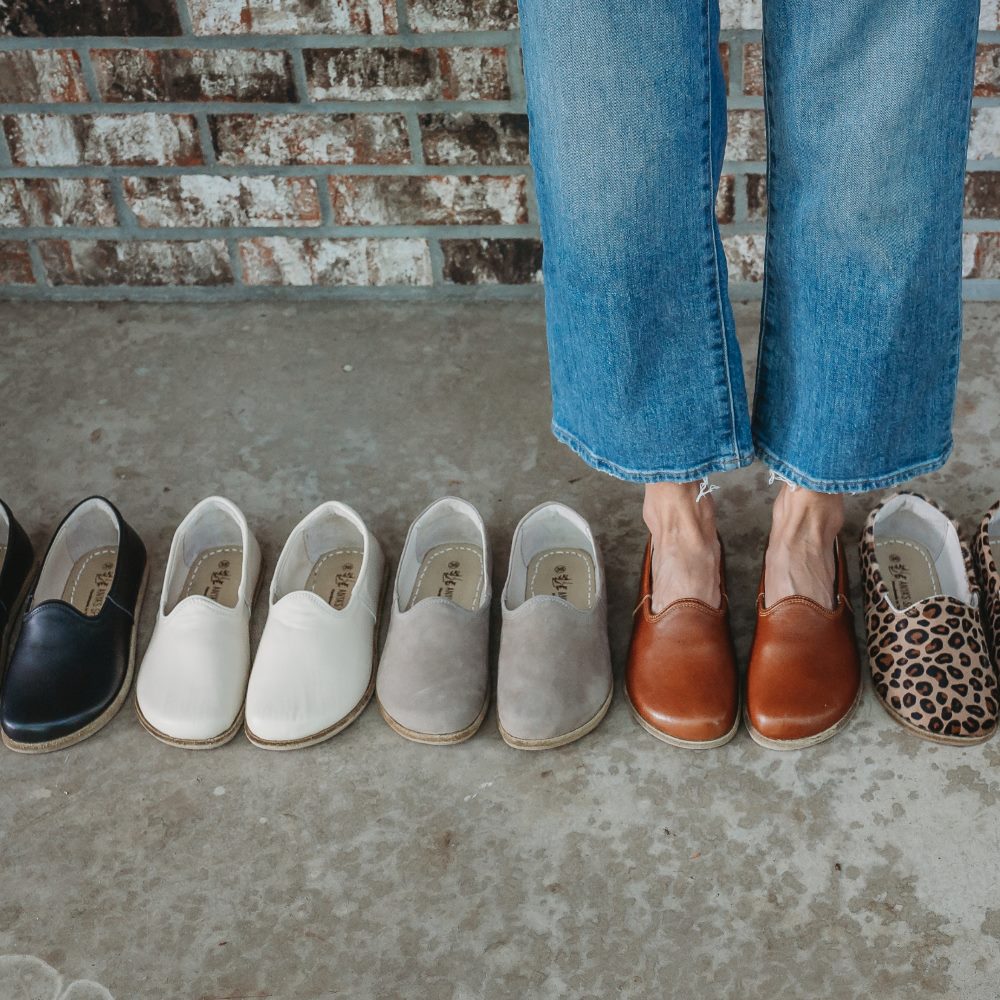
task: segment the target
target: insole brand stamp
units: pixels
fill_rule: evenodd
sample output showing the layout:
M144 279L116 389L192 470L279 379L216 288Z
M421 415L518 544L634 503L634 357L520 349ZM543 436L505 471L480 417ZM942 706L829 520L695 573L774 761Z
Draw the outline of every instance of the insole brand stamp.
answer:
M84 613L88 615L95 615L100 612L114 578L116 564L116 560L104 560L96 570L93 579L91 588L85 601Z
M573 580L571 575L565 565L560 564L553 567L553 574L551 580L551 592L553 596L559 597L565 600L568 599L570 590L573 584Z
M118 553L117 548L95 549L85 554L75 563L62 595L62 599L87 616L95 616L100 613L114 580Z
M911 586L909 580L909 568L905 562L898 553L893 553L888 560L888 571L891 581L894 597L900 606L909 606L913 603Z
M231 562L227 559L220 559L210 574L208 583L202 595L214 601L218 601L226 585L231 578Z
M446 569L442 572L441 585L438 589L438 596L444 597L450 600L453 599L455 591L460 584L463 578L461 562L454 560L448 562Z
M328 602L335 610L343 610L350 597L357 579L356 567L353 562L346 562L341 565L335 577L333 588L328 598Z

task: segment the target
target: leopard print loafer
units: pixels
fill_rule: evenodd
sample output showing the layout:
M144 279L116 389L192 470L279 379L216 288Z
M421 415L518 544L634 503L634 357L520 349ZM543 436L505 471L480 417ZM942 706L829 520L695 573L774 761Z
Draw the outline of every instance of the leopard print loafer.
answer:
M1000 670L1000 499L987 512L981 522L973 544L973 553L979 573L984 598L983 615L988 640L990 640L995 666Z
M868 649L875 693L890 716L906 728L928 740L955 745L978 744L994 735L998 714L997 680L980 614L980 599L971 554L957 526L937 505L915 493L899 493L888 497L872 510L865 524L860 543Z

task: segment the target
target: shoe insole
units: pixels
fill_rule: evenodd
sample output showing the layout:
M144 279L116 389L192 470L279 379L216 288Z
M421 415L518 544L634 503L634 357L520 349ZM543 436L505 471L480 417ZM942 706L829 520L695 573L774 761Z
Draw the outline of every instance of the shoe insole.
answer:
M421 562L407 608L411 608L421 600L432 597L439 597L451 600L467 610L478 610L480 599L485 585L485 566L482 548L471 544L455 543L435 546L427 551Z
M530 561L527 568L526 600L536 596L544 595L560 597L580 610L589 610L593 607L596 595L594 562L590 554L581 549L558 548L540 551Z
M325 552L315 563L309 575L304 589L317 594L332 607L337 610L343 610L349 602L362 567L363 549L341 548Z
M927 598L942 595L941 582L930 551L922 544L909 539L887 538L876 542L876 557L894 606L899 611Z
M192 596L201 596L227 607L236 608L239 598L239 588L242 575L243 553L241 546L217 546L200 552L191 567L183 585L179 600Z
M61 599L68 603L87 616L95 616L100 613L114 578L118 554L118 546L93 549L84 554L74 563L63 591Z

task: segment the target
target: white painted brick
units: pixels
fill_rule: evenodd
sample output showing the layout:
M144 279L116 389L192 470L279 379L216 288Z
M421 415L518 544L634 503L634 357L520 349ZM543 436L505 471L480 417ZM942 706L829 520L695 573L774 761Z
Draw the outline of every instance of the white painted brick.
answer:
M756 282L762 280L764 269L764 234L746 234L723 237L723 245L729 271L730 281Z
M981 107L973 110L969 150L969 158L974 160L1000 157L1000 107Z
M720 0L721 24L722 29L762 29L762 7L761 0Z
M195 33L206 35L253 33L260 34L394 34L399 30L395 0L188 0Z

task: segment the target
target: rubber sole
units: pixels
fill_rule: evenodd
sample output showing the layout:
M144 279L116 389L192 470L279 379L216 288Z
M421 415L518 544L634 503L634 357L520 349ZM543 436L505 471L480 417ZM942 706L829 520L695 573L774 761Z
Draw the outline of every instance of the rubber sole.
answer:
M261 749L276 751L284 751L304 748L322 743L338 734L350 726L363 712L374 694L377 674L378 652L378 642L382 618L382 612L389 580L389 565L386 559L383 569L383 573L379 591L378 612L373 623L372 644L372 666L368 686L358 703L341 719L321 731L297 739L278 741L268 740L253 733L248 724L244 723L245 735L250 742Z
M209 750L218 748L230 742L242 728L244 721L244 708L242 704L236 717L226 730L212 737L204 739L183 739L170 736L157 728L143 715L136 696L133 700L135 713L140 723L149 734L166 745L182 749L195 750ZM263 585L264 571L264 564L262 560L250 608L251 619Z
M547 739L537 740L524 740L513 736L505 730L498 717L498 729L505 743L515 749L531 751L553 749L567 745L578 740L592 731L602 720L609 709L613 699L614 691L614 683L612 683L608 696L596 714L587 722L569 733Z
M149 563L147 559L143 574L133 615L133 623L130 642L129 660L126 675L119 691L110 705L97 717L79 730L53 740L36 743L25 743L12 739L4 731L1 735L4 746L16 752L26 754L41 754L67 748L94 735L107 725L121 709L130 694L135 671L136 649L141 612L148 583L149 571Z
M428 745L454 745L467 741L480 729L488 711L490 701L488 693L482 708L475 720L468 727L452 733L442 734L429 734L410 729L404 726L392 717L386 710L380 701L376 700L379 711L383 719L396 733L413 742Z
M712 749L723 746L731 741L736 735L739 729L742 711L741 705L738 703L736 717L734 723L730 730L722 736L712 740L702 741L687 741L665 733L657 729L640 715L629 698L627 690L623 689L624 697L633 717L640 727L657 739L669 745L684 749L699 750Z
M752 739L759 745L767 749L782 751L788 751L806 749L824 742L836 735L845 728L855 713L862 700L864 689L863 680L852 704L846 713L836 723L820 733L811 736L789 740L776 740L764 736L754 728L749 719L749 714L745 702L743 712L745 724Z

